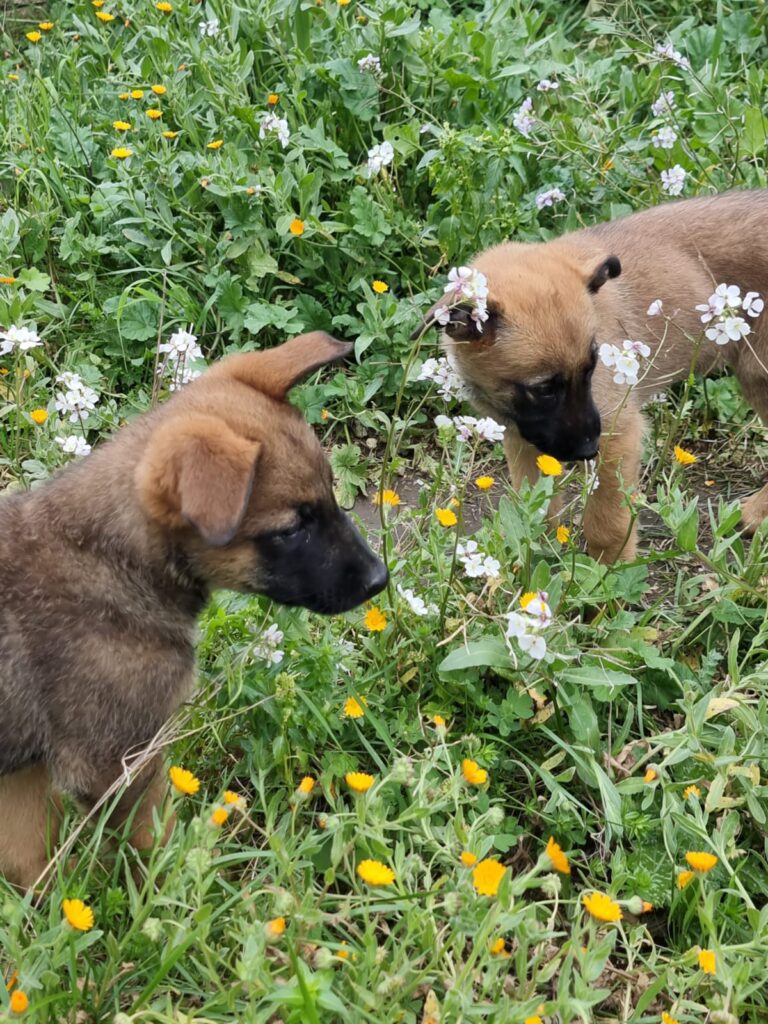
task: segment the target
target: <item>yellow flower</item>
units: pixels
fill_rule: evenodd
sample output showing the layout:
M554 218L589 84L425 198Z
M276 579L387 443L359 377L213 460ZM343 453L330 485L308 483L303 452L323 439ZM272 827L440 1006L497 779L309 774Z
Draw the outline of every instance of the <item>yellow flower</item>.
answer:
M172 12L173 8L171 3L167 2L167 0L159 0L155 5L157 9L163 13L168 13Z
M556 540L562 545L566 544L570 538L570 529L564 525L558 525L556 532Z
M314 778L310 776L303 777L298 786L298 792L304 795L309 795L314 788L315 784Z
M97 9L101 8L104 4L106 0L91 0L93 6Z
M685 888L692 880L695 876L693 871L683 870L678 873L676 881L677 888L681 890Z
M167 130L162 132L162 136L167 139L173 139L177 137L179 133L178 131L173 131Z
M676 461L682 465L689 465L694 463L697 461L697 457L692 453L677 445L674 448L674 454Z
M372 288L376 294L384 294L389 290L389 286L386 282L379 280L374 280L372 283Z
M25 33L26 38L32 43L35 44L39 42L42 37L41 32L35 30Z
M449 509L445 508L437 508L435 511L435 515L441 526L448 528L456 525L458 521L455 513Z
M343 713L345 717L356 719L362 718L365 713L365 705L367 705L367 701L363 696L360 703L355 697L348 697L344 704Z
M473 867L477 862L477 857L474 853L464 850L460 855L460 860L462 864L466 867Z
M364 619L364 624L369 631L374 632L381 632L386 628L387 620L383 612L376 607L371 607L366 613Z
M326 421L330 418L330 412L327 408L321 409L321 420ZM255 191L255 189L247 190L248 191Z
M442 715L436 714L431 717L431 721L433 725L437 728L446 728L446 720Z
M289 225L289 230L291 234L297 237L302 235L305 230L305 225L304 221L298 218L294 218Z
M493 485L496 479L491 476L484 475L477 478L476 477L475 484L481 491L489 490Z
M397 492L391 489L386 489L373 495L372 501L374 505L378 505L383 504L391 507L395 507L401 505L401 499Z
M286 927L286 922L284 917L278 917L267 922L265 926L265 933L268 939L276 939L284 934Z
M571 874L571 866L568 858L554 838L550 837L547 843L546 852L555 870L564 874Z
M528 606L538 595L534 592L526 592L521 596L520 601L520 605L521 609L525 610Z
M472 873L473 885L478 895L495 896L506 871L505 867L497 859L485 859L476 865Z
M41 425L47 421L48 417L48 413L46 409L42 408L39 408L31 411L30 416L34 423Z
M646 771L643 777L643 782L646 784L650 784L654 782L658 777L658 773L654 768L649 767Z
M237 793L233 791L228 790L223 793L223 802L228 805L234 805L239 803L242 799Z
M10 1003L9 1003L11 1011L16 1014L21 1014L25 1012L29 1005L29 1000L26 994L21 989L17 989L10 995Z
M62 909L66 919L72 928L83 932L88 931L94 926L94 918L93 911L81 899L65 899L62 904Z
M169 773L170 781L177 791L184 795L193 795L197 793L200 787L200 780L194 776L192 772L178 766L171 766Z
M360 772L348 772L345 776L345 780L349 786L353 791L362 793L366 792L374 785L375 779L372 775Z
M207 148L213 150L218 150L223 144L224 139L215 139L207 144Z
M115 120L112 124L113 128L118 131L124 132L130 130L132 126L129 122L124 121L120 120Z
M229 810L225 808L221 807L214 810L211 816L211 823L215 826L219 827L225 824L229 816Z
M524 1024L543 1024L542 1018L538 1015L533 1015L524 1019Z
M689 796L695 796L696 798L700 798L702 794L701 790L697 785L693 784L694 785L690 785L684 789L683 794L684 799L688 799Z
M707 949L702 949L698 955L698 962L699 966L704 973L714 975L716 972L716 955L714 951Z
M157 108L151 108L146 111L147 116L151 119L156 120L162 118L162 111Z
M707 873L713 869L718 863L718 857L708 852L689 851L685 853L685 858L690 867L695 871L701 873Z
M138 100L143 99L145 94L144 90L138 89L133 89L130 94L131 98Z
M111 154L112 157L118 159L125 159L130 157L133 155L133 151L129 148L125 147L116 147L112 149Z
M6 275L0 275L0 284L11 285L16 283L16 279L14 276Z
M367 859L360 862L357 866L357 875L366 883L373 886L383 886L392 884L395 880L395 874L388 866L376 860L371 859Z
M19 75L14 73L9 73L7 77L8 77L9 80L14 81L18 81L19 79Z
M500 937L489 944L489 949L492 955L509 958L511 954L506 949L506 940L502 937Z
M38 24L39 29L45 32L49 31L53 29L55 22L46 21Z
M155 94L159 96L165 95L167 92L167 87L161 84L155 84L151 86L151 91Z
M100 10L96 10L96 17L104 23L108 23L115 19L115 15Z
M118 95L119 99L124 101L129 99L130 97L130 93L128 92L123 92Z
M536 463L540 471L547 476L558 476L562 474L563 470L562 464L555 458L551 456L542 454L537 457Z
M487 770L479 767L475 761L470 759L464 759L462 762L462 772L465 779L469 784L479 786L485 784L488 778Z
M668 1013L662 1010L661 1017L662 1024L679 1024L679 1022Z
M642 909L642 913L650 913L653 909L653 904L647 901L643 901Z
M599 920L607 922L616 922L622 920L623 916L621 909L617 903L604 893L595 892L591 894L583 896L582 901L583 905L590 915Z
M277 105L279 101L279 94L275 93L270 93L267 97L267 101L268 105L273 106Z
M352 0L337 0L339 6L347 6L351 1Z

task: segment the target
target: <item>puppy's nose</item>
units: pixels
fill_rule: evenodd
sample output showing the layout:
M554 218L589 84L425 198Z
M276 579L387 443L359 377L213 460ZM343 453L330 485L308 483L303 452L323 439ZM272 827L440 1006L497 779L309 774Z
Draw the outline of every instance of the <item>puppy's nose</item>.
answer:
M389 578L388 570L383 561L376 559L375 564L373 565L363 581L363 586L365 594L365 599L370 599L384 589L388 582Z
M580 445L578 445L571 457L571 461L588 461L593 459L597 456L599 449L599 445L596 439L589 438L585 438Z

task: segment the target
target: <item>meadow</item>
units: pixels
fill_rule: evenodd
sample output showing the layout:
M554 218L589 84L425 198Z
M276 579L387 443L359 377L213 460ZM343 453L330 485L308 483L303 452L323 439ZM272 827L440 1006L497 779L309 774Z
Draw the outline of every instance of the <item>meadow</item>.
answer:
M178 715L166 737L177 823L170 842L142 862L100 816L85 822L69 807L66 848L37 892L22 896L0 882L0 1021L461 1024L570 1024L577 1021L743 1024L768 1020L768 645L766 529L749 542L739 532L739 500L764 482L768 439L731 378L690 380L649 404L639 558L606 568L583 554L578 522L589 480L567 466L512 494L497 431L471 422L432 331L411 336L455 269L481 248L510 237L533 241L682 196L765 185L768 7L752 0L481 1L221 0L56 0L43 8L4 7L0 69L0 488L32 487L227 352L266 346L318 327L355 342L355 364L321 373L293 395L329 450L342 504L354 508L389 561L392 584L372 605L332 620L221 592L200 623L200 699ZM561 522L550 525L544 511L553 492L567 496Z

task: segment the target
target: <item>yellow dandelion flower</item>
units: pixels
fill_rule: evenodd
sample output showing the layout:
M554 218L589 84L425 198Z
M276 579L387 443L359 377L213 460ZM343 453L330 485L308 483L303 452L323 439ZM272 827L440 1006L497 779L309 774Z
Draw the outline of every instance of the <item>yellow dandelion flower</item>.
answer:
M558 525L556 532L556 539L561 545L565 545L570 540L570 528L564 525Z
M617 922L623 919L623 915L619 904L604 893L596 892L582 896L582 904L591 916L601 921L608 922Z
M472 867L476 864L478 859L476 854L465 850L460 855L460 862L466 867Z
M338 5L341 6L346 6L352 1L350 0L337 0Z
M359 703L355 697L348 697L344 704L343 716L354 719L358 719L363 717L365 713L365 706L367 706L367 700L362 696Z
M713 975L716 974L716 955L714 951L709 949L702 949L698 955L698 962L699 966L704 973Z
M304 221L298 218L294 218L289 225L289 230L292 235L296 237L303 235L305 229L305 225Z
M156 9L163 13L168 13L172 12L173 8L172 4L164 0L159 0L155 5Z
M374 785L375 779L372 775L360 772L348 772L345 776L345 780L350 788L356 792L362 793L366 792Z
M161 84L153 84L151 87L151 91L155 94L159 96L165 95L167 92L167 87Z
M144 90L140 89L135 89L130 92L131 99L138 100L143 99L145 94Z
M385 614L378 607L371 607L366 613L364 617L364 624L367 629L372 632L381 632L386 628L387 622Z
M276 939L283 935L286 929L286 921L284 917L278 917L267 922L265 926L265 933L268 939Z
M10 996L9 1004L11 1011L15 1014L22 1014L29 1008L29 1000L25 992L17 988Z
M215 139L207 144L207 148L211 150L218 150L223 145L224 139Z
M393 884L396 876L392 870L384 864L376 860L370 859L366 859L359 863L356 870L358 875L366 884L374 886L384 886Z
M327 408L323 408L321 412L321 420L326 421L330 418L330 412Z
M456 525L458 521L455 513L451 510L447 508L437 508L434 513L441 526L448 528Z
M707 873L713 869L718 864L718 857L708 852L692 851L685 852L685 858L689 866L695 871L702 874Z
M112 126L116 131L124 132L130 130L132 126L129 122L120 120L116 120L112 122Z
M540 471L547 476L558 476L562 474L563 470L561 462L552 456L542 454L537 457L536 463Z
M103 23L108 23L115 19L116 16L108 12L97 10L96 13L96 17Z
M275 93L270 93L267 97L267 104L270 106L274 106L278 104L279 100L279 94Z
M7 77L11 81L19 81L19 75L14 73L9 73Z
M250 195L254 195L256 192L256 188L252 186L248 186L245 190L246 194ZM327 418L327 415L326 417L322 417L322 412L321 414L321 418ZM327 412L327 409L322 411Z
M16 283L16 277L9 275L0 275L0 284L7 285L11 285Z
M462 760L462 773L467 783L478 786L483 785L488 781L488 774L487 770L480 767L474 760L468 759Z
M524 1024L543 1024L542 1018L538 1015L533 1015L524 1019Z
M448 503L448 508L454 508L459 507L461 503L459 499L453 496Z
M498 860L491 858L483 860L476 865L472 873L473 886L479 895L492 896L497 894L501 881L507 869Z
M374 280L372 283L372 288L375 293L380 294L384 294L389 290L389 286L386 282L379 280Z
M697 457L692 453L684 449L677 444L674 448L674 456L678 463L682 465L689 465L694 463L697 461Z
M432 724L437 728L446 729L446 719L442 715L436 714L430 718Z
M643 901L642 908L642 913L648 913L653 910L654 906L651 902L647 901Z
M127 147L116 147L112 149L112 150L110 155L114 158L119 159L125 159L129 158L133 155L133 151Z
M167 139L174 139L178 136L179 132L167 130L162 132L162 136Z
M372 499L373 505L386 505L391 507L395 507L401 505L401 499L397 492L391 489L386 489L381 492L375 493Z
M25 33L26 38L32 43L35 44L39 42L42 37L41 31L33 30Z
M528 606L537 596L536 592L525 592L520 598L519 602L521 609L525 610Z
M679 1024L679 1022L674 1018L666 1011L662 1011L661 1018L662 1024Z
M510 954L506 949L506 940L502 937L500 937L489 943L489 950L492 955L505 958L509 958Z
M54 27L55 22L45 21L38 24L39 29L45 32L51 31Z
M65 899L62 904L62 909L66 920L72 928L83 932L88 931L93 928L94 922L94 915L92 909L79 899Z
M38 425L44 424L48 418L48 413L46 409L42 408L31 410L30 416L34 423Z
M344 961L348 960L350 955L349 950L345 948L341 948L336 952L336 956L340 959ZM342 947L346 947L348 944L346 940L344 940L341 942Z
M556 871L565 874L571 874L571 866L568 858L554 838L550 837L546 846L546 853Z
M654 782L658 777L658 772L653 768L649 767L646 771L643 777L643 782L646 784L650 784Z
M693 871L687 870L683 870L677 873L676 885L678 889L682 890L692 881L695 876Z
M312 791L316 783L314 778L310 776L304 776L301 780L298 786L298 792L304 795L309 795Z
M128 92L124 92L119 94L118 93L118 98L123 101L127 101L130 97L130 93Z
M93 8L99 9L104 6L105 0L91 0Z
M161 110L157 108L151 108L146 111L147 117L153 120L159 119L163 116Z
M229 810L223 807L221 807L214 810L211 815L211 824L218 827L223 826L226 822L229 816Z
M184 795L193 795L197 793L200 787L200 780L194 776L192 772L178 766L172 766L169 771L169 777L172 784L177 791Z
M490 489L495 482L495 478L487 475L477 477L474 484L481 490L485 491Z
M683 792L683 797L687 800L689 796L694 796L699 799L702 795L702 791L697 785L693 784L686 787Z

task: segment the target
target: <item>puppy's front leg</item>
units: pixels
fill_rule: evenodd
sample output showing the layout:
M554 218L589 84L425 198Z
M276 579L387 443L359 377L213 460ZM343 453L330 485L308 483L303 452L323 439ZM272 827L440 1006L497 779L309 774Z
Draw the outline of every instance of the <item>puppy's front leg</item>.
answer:
M527 442L513 429L507 426L503 443L513 489L518 491L526 479L532 486L541 475L536 461L541 453L533 446ZM564 500L559 496L555 496L550 503L548 510L548 516L551 523L556 523Z
M60 805L53 795L50 776L46 766L40 764L0 778L0 876L22 889L30 888L45 870L49 859L48 852L57 842L60 823Z
M637 549L637 531L636 520L629 506L626 494L634 491L638 484L644 423L641 413L636 409L626 407L613 418L610 431L603 439L598 469L599 486L587 499L583 520L583 528L589 554L598 561L608 565L620 559L630 560L635 557Z

